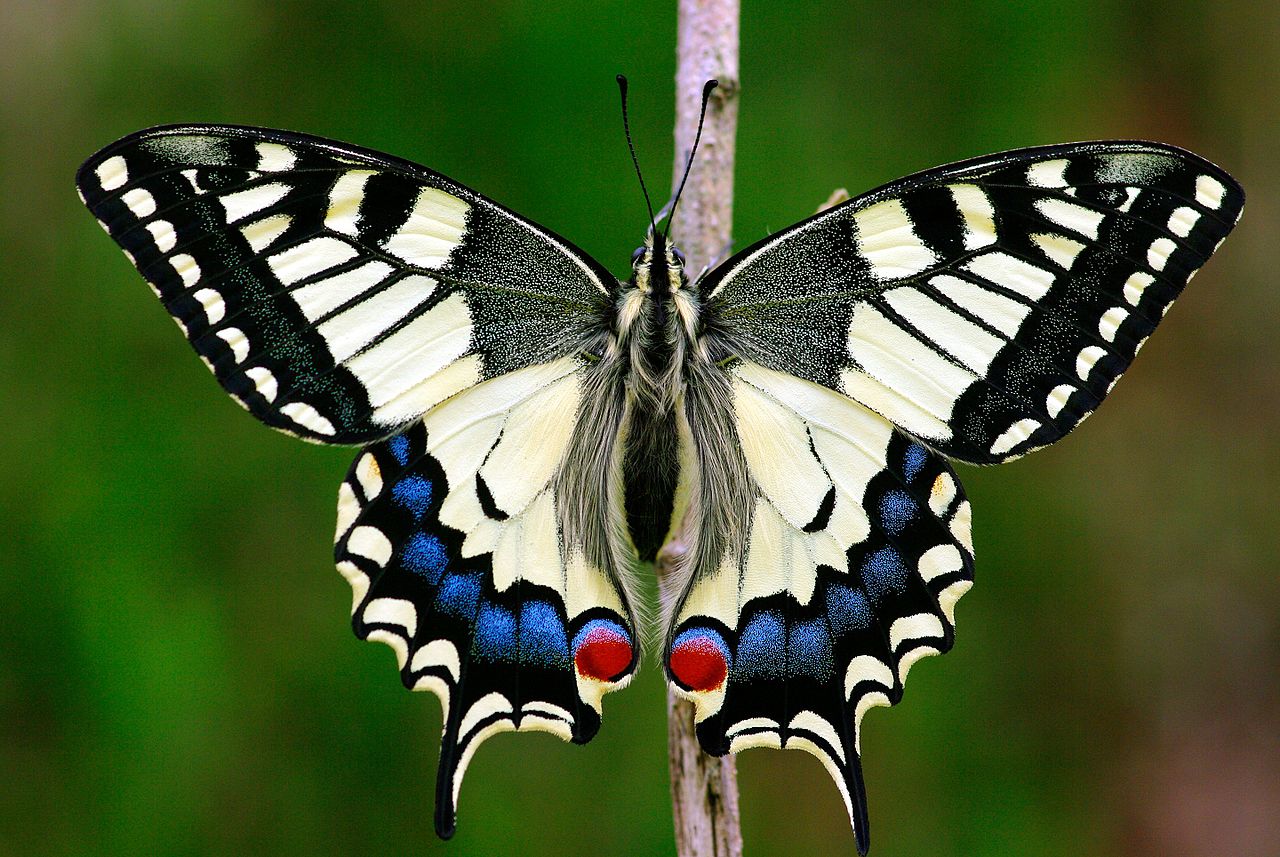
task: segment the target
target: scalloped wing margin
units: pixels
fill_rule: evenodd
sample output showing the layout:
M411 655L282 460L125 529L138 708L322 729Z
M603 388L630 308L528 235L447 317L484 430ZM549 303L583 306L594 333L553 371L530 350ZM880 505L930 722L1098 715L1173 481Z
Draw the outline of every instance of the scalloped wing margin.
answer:
M849 813L860 852L869 845L866 800L860 764L860 723L868 708L898 703L910 667L921 657L950 650L954 639L954 606L973 581L969 505L948 462L864 407L821 386L745 361L731 369L733 419L752 490L749 531L738 552L727 550L718 568L699 570L674 614L665 660L671 686L696 704L698 737L705 751L717 756L759 746L806 750L817 757L835 780Z

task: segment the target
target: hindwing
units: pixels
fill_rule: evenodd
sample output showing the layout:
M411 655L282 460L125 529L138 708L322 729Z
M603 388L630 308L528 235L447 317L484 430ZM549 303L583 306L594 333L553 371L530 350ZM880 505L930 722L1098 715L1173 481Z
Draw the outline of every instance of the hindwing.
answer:
M835 779L852 819L860 851L868 847L867 813L860 766L858 731L865 710L898 702L910 666L921 657L949 650L954 636L954 605L973 580L969 505L947 462L864 406L819 385L748 362L738 362L728 373L727 415L700 399L690 412L693 468L701 477L693 578L672 616L666 655L667 672L675 687L696 704L699 742L714 756L758 746L804 749L818 757ZM740 484L714 484L724 477L707 461L724 456L741 456ZM734 516L742 519L741 538L718 542L711 558L702 543L716 538ZM698 426L731 425L736 444L706 437ZM726 514L723 503L741 507Z
M616 470L566 466L585 450L613 462L618 425L600 417L598 403L609 396L574 358L563 358L487 381L440 404L407 431L363 450L341 487L335 552L339 570L353 586L353 624L358 637L388 643L396 653L403 681L410 689L434 691L443 702L444 726L437 785L436 828L442 837L453 834L458 791L469 759L483 740L501 731L543 730L585 744L600 727L601 696L628 683L637 663L635 620L623 585L627 548L596 543L583 529L584 521L609 515L608 503L618 504Z
M1191 152L1153 143L1100 142L1018 150L930 170L898 181L834 207L739 253L701 281L710 327L730 343L729 351L845 393L949 456L976 463L1001 462L1058 440L1098 407L1184 286L1234 226L1243 207L1243 191L1228 174Z
M577 350L586 334L598 327L615 280L589 257L556 236L472 191L424 167L383 154L301 134L230 126L176 126L143 131L116 142L89 159L76 177L82 199L141 272L224 388L264 423L312 441L359 444L391 434L452 394L491 377Z

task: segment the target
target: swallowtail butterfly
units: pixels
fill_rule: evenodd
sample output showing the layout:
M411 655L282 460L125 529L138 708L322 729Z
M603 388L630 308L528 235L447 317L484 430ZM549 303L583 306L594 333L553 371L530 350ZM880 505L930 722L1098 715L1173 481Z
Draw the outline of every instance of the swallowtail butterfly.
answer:
M603 695L626 686L637 668L641 631L633 574L679 525L686 545L677 598L663 607L662 663L670 683L695 704L699 742L713 756L760 746L806 749L825 765L843 796L861 853L869 843L858 726L869 707L898 703L911 665L953 646L955 603L972 584L971 510L949 461L1003 463L1062 438L1100 405L1179 293L1238 221L1244 193L1227 173L1191 152L1149 142L1092 142L1016 150L923 171L837 205L746 248L695 280L654 220L624 282L569 242L445 176L393 156L302 134L246 127L190 125L149 129L118 140L86 161L77 178L81 198L147 281L226 392L265 424L309 441L362 446L339 492L335 562L352 588L354 633L393 648L405 686L438 694L444 710L435 828L451 836L463 770L481 742L498 731L541 730L583 744L599 730Z

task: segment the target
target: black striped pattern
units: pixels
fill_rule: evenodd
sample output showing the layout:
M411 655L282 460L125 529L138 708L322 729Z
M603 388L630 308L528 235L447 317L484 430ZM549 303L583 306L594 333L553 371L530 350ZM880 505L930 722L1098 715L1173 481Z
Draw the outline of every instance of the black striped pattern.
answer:
M1215 165L1182 150L1150 143L1091 143L1016 151L941 168L901 180L827 211L738 254L702 281L709 319L746 357L845 392L955 458L993 464L1056 441L1097 408L1185 285L1237 222L1244 202L1239 185Z

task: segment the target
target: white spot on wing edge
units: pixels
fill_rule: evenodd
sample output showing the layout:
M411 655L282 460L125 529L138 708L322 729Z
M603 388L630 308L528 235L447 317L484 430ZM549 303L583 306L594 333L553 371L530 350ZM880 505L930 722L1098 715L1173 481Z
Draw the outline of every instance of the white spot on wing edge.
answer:
M963 568L963 558L958 548L952 544L940 544L931 548L920 556L917 569L921 578L927 582L945 574L959 573Z
M121 199L135 216L140 219L148 217L155 213L157 209L155 199L149 191L140 187L136 187L124 193Z
M1113 342L1120 327L1128 317L1128 311L1122 307L1117 306L1109 309L1103 314L1099 322L1099 332L1103 339L1109 342Z
M363 525L352 531L347 543L347 551L370 560L381 567L386 565L393 553L393 545L382 531L373 526Z
M1046 411L1051 418L1056 418L1062 409L1066 405L1076 388L1069 384L1059 384L1051 390L1046 399Z
M1069 161L1065 159L1053 159L1032 164L1027 170L1026 179L1032 185L1043 188L1061 188L1067 186L1065 172L1069 165Z
M259 366L246 369L245 373L255 384L256 391L268 402L273 402L278 392L278 381L272 372L264 367Z
M1101 346L1088 346L1080 351L1077 358L1076 367L1077 375L1083 380L1087 381L1092 370L1099 359L1106 356L1107 352Z
M151 235L157 247L161 253L168 253L176 246L177 236L172 224L165 220L156 220L147 224L146 228Z
M746 730L766 729L779 732L781 727L777 720L761 716L756 716L742 719L732 724L725 732L726 737L731 738Z
M944 636L945 632L941 623L937 616L932 613L918 613L897 619L891 625L889 631L889 641L890 649L896 652L906 641L929 638L940 638Z
M1138 305L1145 290L1154 280L1153 275L1145 272L1135 272L1125 282L1123 291L1125 299L1133 306Z
M189 254L181 253L174 255L169 259L169 263L182 280L185 288L189 288L195 285L200 279L201 271L195 259Z
M385 624L401 626L405 631L405 637L410 639L416 634L418 617L413 602L405 599L387 598L379 598L370 601L363 610L362 619L367 624Z
M215 325L225 317L225 303L220 293L214 289L202 288L193 292L192 297L199 301L205 312L209 325Z
M436 639L421 647L415 652L410 664L410 669L415 672L432 667L442 667L449 673L455 683L460 679L460 660L457 648L452 642L446 639Z
M354 474L366 499L370 500L376 497L381 493L383 486L381 472L376 457L367 452L361 455L354 468Z
M104 191L113 191L123 186L128 180L128 171L125 159L118 155L106 159L95 168L95 173Z
M1188 236L1200 218L1200 214L1194 209L1187 206L1182 206L1175 209L1170 216L1168 222L1169 230L1180 237Z
M1029 438L1032 433L1043 425L1039 421L1029 418L1022 418L1011 425L993 443L990 451L992 455L1002 455L1022 443Z
M1226 187L1214 177L1207 175L1202 175L1197 178L1196 185L1196 202L1209 208L1217 210L1221 205L1226 193Z
M353 616L363 601L368 591L370 583L368 576L353 563L346 560L335 563L339 572L348 582L352 589L353 599L351 612ZM341 526L341 502L340 505L340 513L339 526Z
M1154 240L1149 248L1147 256L1148 263L1155 271L1163 270L1168 261L1169 257L1174 251L1177 246L1173 240L1161 237Z
M954 610L957 602L972 586L972 580L962 579L951 584L938 594L937 601L947 620L954 627L955 625Z
M929 502L930 509L939 517L943 516L957 495L957 485L955 479L948 473L944 472L939 474L931 488Z
M311 405L301 402L292 402L280 408L281 413L299 425L317 434L328 436L336 434L336 430L332 423L322 415Z
M277 172L291 169L295 166L297 157L294 151L283 144L268 142L257 142L256 147L259 157L258 168L264 171Z
M845 683L845 693L847 698L858 684L865 681L870 681L891 690L895 684L894 674L887 664L872 655L859 655L851 659L846 670Z
M361 512L362 508L350 484L345 481L339 487L336 529L334 541L335 545L349 531Z
M236 364L242 363L249 356L250 348L249 340L241 329L234 327L217 330L216 335L225 341L232 351Z

